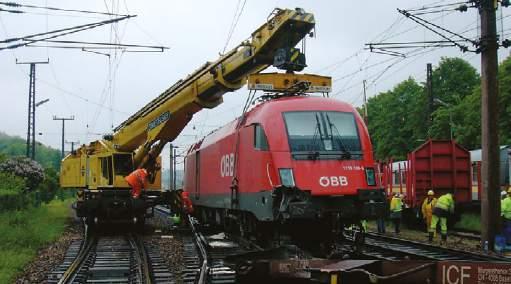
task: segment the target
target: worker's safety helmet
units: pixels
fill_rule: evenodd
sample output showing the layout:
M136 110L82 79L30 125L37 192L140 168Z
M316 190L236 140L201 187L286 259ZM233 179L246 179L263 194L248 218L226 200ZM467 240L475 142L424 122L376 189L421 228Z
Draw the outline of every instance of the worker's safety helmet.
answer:
M508 194L506 193L509 192L509 188L508 191L503 190L502 192L501 190L501 195L502 197Z
M433 190L429 190L427 193L428 196L434 196L434 191Z

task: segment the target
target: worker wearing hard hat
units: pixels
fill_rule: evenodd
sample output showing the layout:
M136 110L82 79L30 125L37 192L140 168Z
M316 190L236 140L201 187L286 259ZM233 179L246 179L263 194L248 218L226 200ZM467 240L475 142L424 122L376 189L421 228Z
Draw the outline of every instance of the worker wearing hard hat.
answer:
M431 226L431 222L433 213L433 209L437 201L437 200L434 196L434 191L432 190L427 191L427 196L424 200L422 204L421 211L426 224L426 229L429 233L429 229Z
M502 200L501 201L501 216L503 220L503 233L506 239L506 243L511 243L511 186L510 186L507 191L507 197Z
M390 203L390 219L393 221L394 225L395 233L398 234L400 233L400 226L402 214L403 205L402 201L401 196L399 193L395 193Z
M454 199L453 194L450 192L439 197L433 209L431 225L429 229L429 238L430 242L432 241L438 224L440 221L442 243L446 243L447 239L447 218L449 215L454 213Z

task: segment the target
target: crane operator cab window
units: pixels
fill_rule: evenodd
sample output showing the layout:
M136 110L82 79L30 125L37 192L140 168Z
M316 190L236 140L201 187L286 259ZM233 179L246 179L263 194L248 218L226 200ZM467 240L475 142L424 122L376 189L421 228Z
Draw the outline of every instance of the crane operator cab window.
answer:
M266 136L264 130L260 124L254 124L254 147L256 150L267 151L269 150L269 148Z
M353 113L330 111L297 111L295 112L286 112L283 114L287 131L290 149L295 159L309 159L313 160L320 159L362 159L361 146L356 123Z
M100 157L101 165L102 180L105 181L106 181L106 185L112 185L113 183L113 174L111 168L112 170L112 158L110 157L102 157L101 159Z
M130 154L115 154L113 155L114 159L114 169L115 175L127 176L128 175L134 170L133 163L132 155Z

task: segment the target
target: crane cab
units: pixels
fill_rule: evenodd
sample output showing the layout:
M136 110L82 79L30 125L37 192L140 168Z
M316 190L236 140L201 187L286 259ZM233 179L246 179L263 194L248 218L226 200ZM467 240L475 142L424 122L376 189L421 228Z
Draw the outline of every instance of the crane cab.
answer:
M140 199L132 200L130 194L130 187L125 179L134 169L133 154L129 152L115 152L110 148L94 146L93 148L84 146L66 156L62 162L60 178L60 182L63 187L70 187L78 189L76 208L78 217L85 217L95 222L108 220L108 222L122 220L144 220L147 215L147 209L152 208L161 195L161 172L157 171L153 182L149 183L144 195ZM157 162L161 162L160 156Z

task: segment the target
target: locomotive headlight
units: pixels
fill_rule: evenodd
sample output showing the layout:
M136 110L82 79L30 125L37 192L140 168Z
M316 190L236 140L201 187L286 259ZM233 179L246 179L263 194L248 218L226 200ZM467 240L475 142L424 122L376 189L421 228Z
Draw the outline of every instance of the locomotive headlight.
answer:
M292 169L286 168L279 168L279 172L281 183L283 186L290 187L295 187L295 184L294 177Z
M374 186L376 185L376 181L374 168L367 168L365 169L366 179L368 186Z

